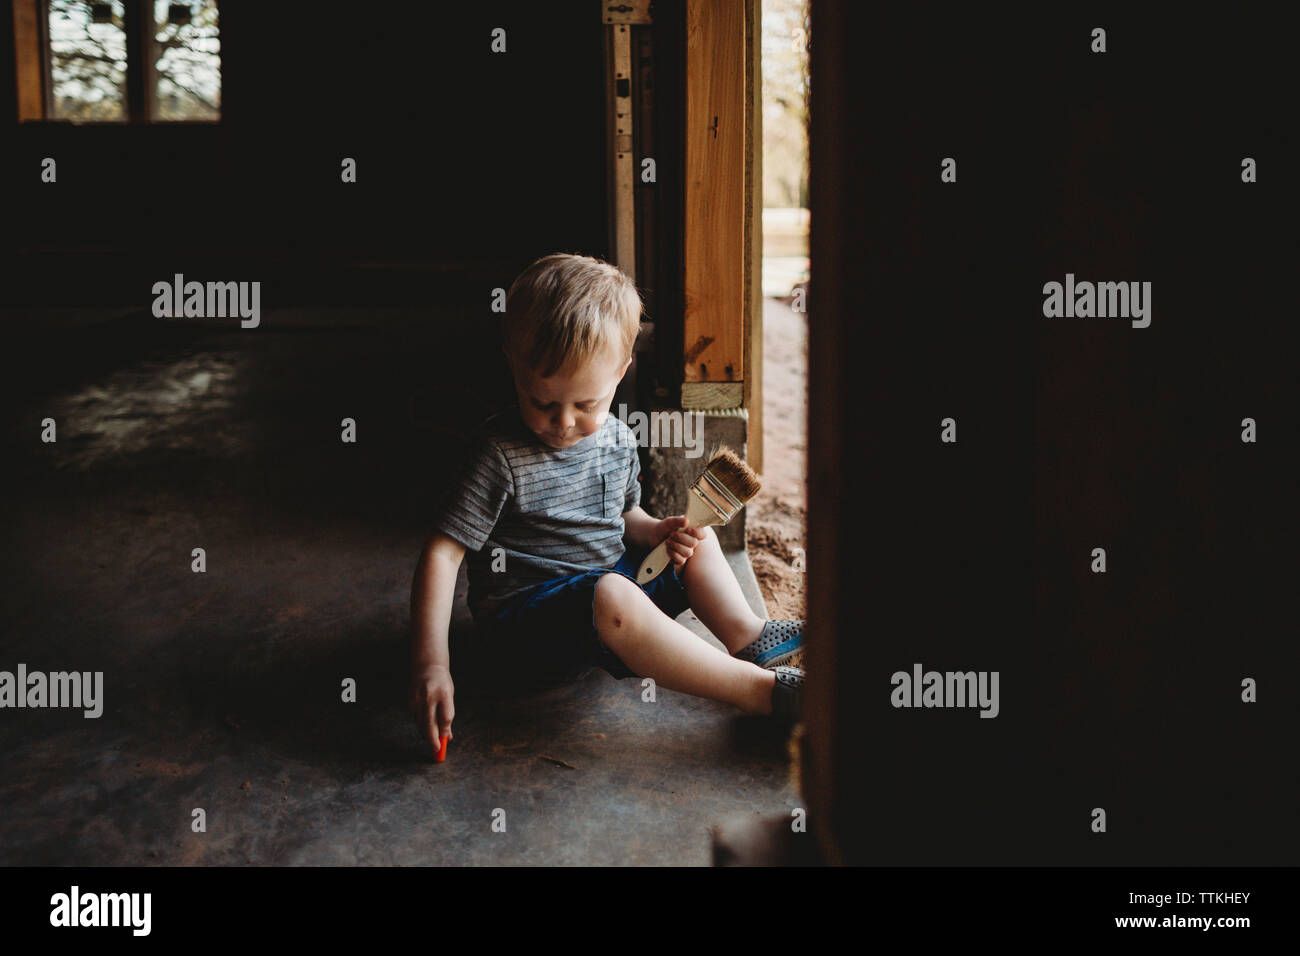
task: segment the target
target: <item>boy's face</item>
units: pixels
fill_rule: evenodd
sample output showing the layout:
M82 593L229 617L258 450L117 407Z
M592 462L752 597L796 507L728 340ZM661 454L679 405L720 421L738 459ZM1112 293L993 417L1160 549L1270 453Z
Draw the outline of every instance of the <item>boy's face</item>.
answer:
M507 354L513 375L522 417L528 428L550 447L558 449L566 448L597 432L603 425L618 384L632 361L630 356L624 361L611 349L580 366L559 372L548 378L542 378L531 369L525 368Z

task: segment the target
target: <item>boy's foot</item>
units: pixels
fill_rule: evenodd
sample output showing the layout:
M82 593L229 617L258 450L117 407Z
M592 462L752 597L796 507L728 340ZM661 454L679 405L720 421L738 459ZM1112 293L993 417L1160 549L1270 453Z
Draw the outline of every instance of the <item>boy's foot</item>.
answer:
M775 672L775 682L773 687L772 704L773 708L772 715L783 722L792 723L800 720L802 711L802 694L805 672L802 668L785 665L779 665L771 669Z
M734 653L734 657L752 662L761 667L772 669L784 665L802 669L804 663L803 636L804 620L767 620L757 638L747 646Z

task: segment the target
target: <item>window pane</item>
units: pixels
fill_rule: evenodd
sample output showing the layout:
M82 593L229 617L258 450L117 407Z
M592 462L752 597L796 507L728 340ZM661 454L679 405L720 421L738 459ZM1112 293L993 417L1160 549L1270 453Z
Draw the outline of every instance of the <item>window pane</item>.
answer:
M157 44L155 117L160 120L219 120L221 105L220 48L216 0L196 0L190 4L154 0L154 12Z
M49 0L50 69L52 112L53 118L86 121L125 121L126 44L123 19L124 11L122 0L106 3L93 3L82 0Z

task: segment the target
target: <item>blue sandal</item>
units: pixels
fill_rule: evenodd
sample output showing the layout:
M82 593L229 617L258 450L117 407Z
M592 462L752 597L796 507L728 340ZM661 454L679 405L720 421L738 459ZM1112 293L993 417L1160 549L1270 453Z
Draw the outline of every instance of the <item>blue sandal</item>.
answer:
M752 662L765 669L773 669L784 665L802 669L804 663L803 640L804 620L767 620L764 625L759 637L742 649L734 653L734 657Z

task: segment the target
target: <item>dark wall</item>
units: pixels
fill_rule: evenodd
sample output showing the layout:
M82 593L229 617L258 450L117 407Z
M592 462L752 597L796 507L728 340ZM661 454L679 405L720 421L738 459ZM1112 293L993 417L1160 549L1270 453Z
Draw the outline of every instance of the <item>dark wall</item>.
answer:
M815 640L813 682L835 692L834 711L813 716L832 759L827 778L835 837L849 862L880 864L1279 864L1296 859L1294 591L1296 382L1294 362L1295 146L1282 26L1261 21L974 13L925 19L884 16L872 5L813 3L810 553L808 575ZM1153 282L1150 328L1115 319L1043 317L1043 286L1072 272L1081 279ZM892 674L924 669L1000 672L1000 713L891 707ZM1092 27L1108 28L1109 52L1089 52ZM940 183L941 158L957 158L958 182ZM1241 183L1244 156L1259 161L1259 183ZM1259 421L1259 442L1240 442L1242 418ZM1258 680L1259 703L1240 701L1244 677ZM958 444L939 442L944 417L956 419ZM1107 549L1108 573L1089 570L1096 547ZM1098 806L1108 814L1105 834L1090 828Z
M9 266L0 301L6 304L133 304L151 283L179 271L195 278L263 279L265 302L419 302L463 263L499 259L521 264L548 251L568 251L607 257L605 226L604 100L601 23L594 4L515 2L485 6L405 4L327 6L236 1L222 4L223 120L215 126L14 124L11 18L0 17L6 115L4 256ZM58 161L58 184L39 183L40 160L49 155ZM358 161L358 183L340 183L340 160L347 155ZM507 30L507 54L490 53L490 31L499 25ZM361 268L360 263L388 264L388 269Z
M6 4L0 16L0 122L8 129L16 121L17 113L15 66L15 52L13 44L13 17L12 4Z

